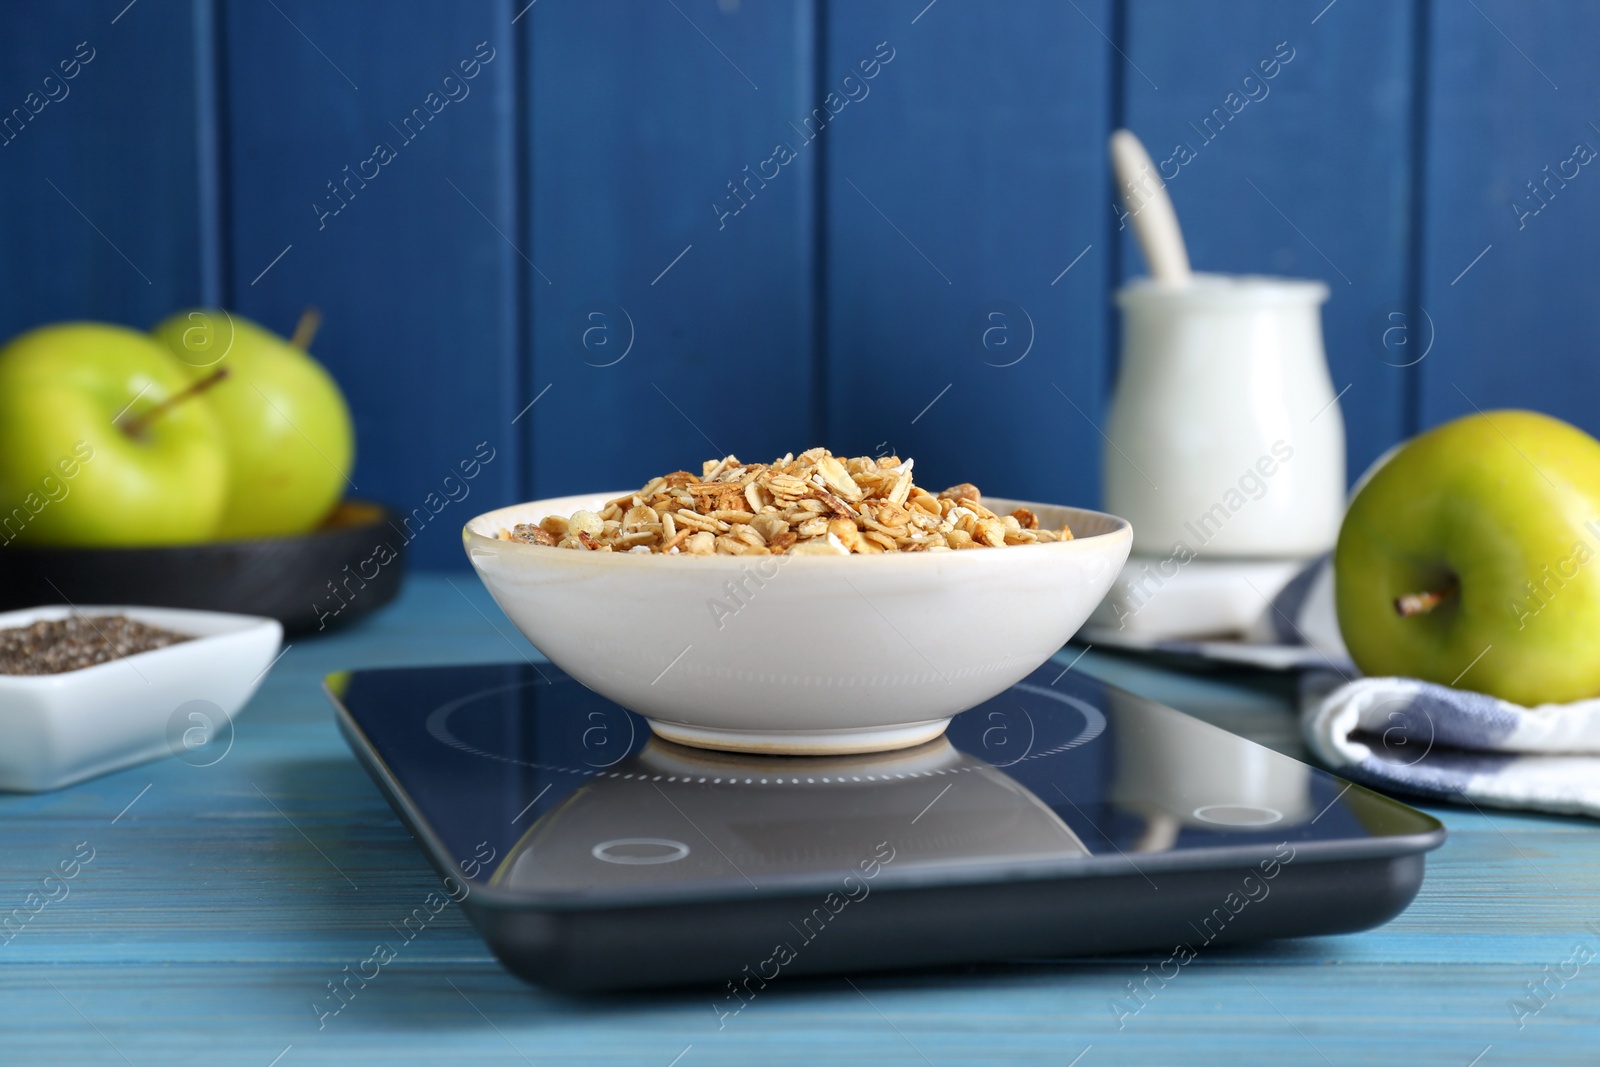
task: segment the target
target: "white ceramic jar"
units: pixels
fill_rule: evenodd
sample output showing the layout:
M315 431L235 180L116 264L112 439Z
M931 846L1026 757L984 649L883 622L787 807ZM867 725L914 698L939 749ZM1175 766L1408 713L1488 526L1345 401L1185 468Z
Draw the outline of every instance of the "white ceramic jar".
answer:
M1106 510L1131 521L1137 555L1250 558L1309 557L1333 547L1345 501L1345 446L1343 422L1326 363L1319 313L1329 289L1322 282L1264 277L1198 274L1181 288L1139 278L1116 293L1124 324L1121 366L1109 418L1103 471Z

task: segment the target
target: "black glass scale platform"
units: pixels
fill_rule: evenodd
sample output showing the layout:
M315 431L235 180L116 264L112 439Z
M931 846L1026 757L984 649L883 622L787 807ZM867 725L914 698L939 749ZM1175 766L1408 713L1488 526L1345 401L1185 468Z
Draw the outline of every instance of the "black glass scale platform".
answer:
M1156 703L1052 665L953 720L944 738L892 753L842 757L753 757L688 748L653 737L646 722L544 664L363 671L329 678L341 731L505 966L532 981L573 990L711 983L733 997L785 975L917 967L1018 957L1057 957L1142 949L1197 953L1209 944L1347 932L1386 922L1409 904L1423 881L1424 854L1444 841L1444 829L1427 815Z

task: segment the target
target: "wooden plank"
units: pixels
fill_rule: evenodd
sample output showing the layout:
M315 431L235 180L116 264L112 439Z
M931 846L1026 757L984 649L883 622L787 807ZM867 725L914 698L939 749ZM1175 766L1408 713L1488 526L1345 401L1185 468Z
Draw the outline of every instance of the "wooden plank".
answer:
M1197 270L1321 278L1330 286L1323 322L1330 367L1346 425L1349 479L1408 430L1411 353L1424 339L1405 347L1405 323L1384 318L1408 309L1412 177L1410 147L1414 4L1384 0L1299 1L1245 0L1220 10L1175 0L1137 0L1128 6L1127 63L1121 68L1127 125L1143 138L1166 177ZM1123 274L1144 274L1145 268L1128 230L1123 233Z
M679 1067L759 1063L799 1067L825 1061L913 1064L1063 1067L1088 1049L1079 1067L1095 1062L1217 1065L1297 1063L1411 1063L1463 1067L1492 1044L1484 1062L1592 1065L1592 996L1571 988L1518 1032L1505 1003L1539 968L1487 961L1441 980L1437 965L1394 964L1367 958L1310 958L1299 944L1284 944L1275 965L1237 966L1227 956L1192 964L1119 1031L1106 1004L1150 959L1095 965L1013 967L905 977L797 981L751 1006L719 1032L705 992L579 999L540 994L485 961L421 964L400 958L319 1032L309 1002L330 975L327 964L264 964L252 961L163 967L156 982L145 967L8 967L0 982L17 1015L31 1013L31 1025L6 1029L7 1048L18 1063L89 1062L179 1064L249 1063L264 1067L287 1048L279 1067L291 1064L488 1062L574 1065L636 1063Z
M1534 5L1478 0L1475 5L1435 5L1429 53L1428 197L1424 229L1423 302L1437 325L1438 345L1423 369L1422 420L1425 426L1478 409L1527 407L1557 415L1593 433L1600 432L1600 416L1592 402L1600 377L1592 352L1600 316L1593 292L1600 254L1590 237L1600 225L1600 168L1592 164L1600 147L1600 78L1589 47L1600 31L1600 9L1570 0Z
M1105 147L1110 115L1109 2L1010 4L1003 19L983 7L898 0L892 4L831 6L823 89L848 96L847 78L882 50L893 57L826 128L827 365L829 443L835 450L892 452L917 459L919 481L937 487L968 480L1000 496L1091 505L1099 500L1099 431L1106 394L1108 183Z
M537 496L635 487L656 474L729 452L759 462L814 444L811 388L814 152L764 167L777 142L796 139L788 123L810 107L813 7L808 1L779 5L688 0L646 5L612 0L601 4L541 3L523 17L531 37L533 261L538 269L527 280L533 311L532 391L551 390L528 417Z
M421 2L324 5L304 0L278 0L273 4L229 6L223 13L227 50L231 303L269 327L288 333L305 305L318 305L325 315L315 351L340 381L352 405L357 431L356 493L389 502L415 519L408 529L416 563L464 566L457 531L472 514L516 500L520 479L515 415L524 405L518 324L520 203L516 195L519 55L509 2L473 4L441 19L437 6ZM463 479L459 465L490 454L494 457L473 481Z
M147 4L126 11L126 0L101 0L76 6L22 5L8 11L0 47L0 214L0 289L0 339L44 322L97 318L145 329L173 309L199 299L202 291L197 195L194 13L187 4Z

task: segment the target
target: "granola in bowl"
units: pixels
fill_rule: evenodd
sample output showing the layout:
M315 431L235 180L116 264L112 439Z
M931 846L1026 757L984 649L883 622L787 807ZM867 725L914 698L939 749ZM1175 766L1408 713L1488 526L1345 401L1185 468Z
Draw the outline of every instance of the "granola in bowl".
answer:
M681 470L651 480L638 491L606 502L602 509L544 516L538 523L521 523L498 530L498 539L585 551L699 555L847 555L999 548L1074 539L1070 528L1043 529L1035 513L1022 506L1003 516L985 507L978 488L965 482L935 494L913 483L913 460L894 457L837 458L821 447L797 455L789 454L769 464L743 464L733 455L704 462L700 476Z

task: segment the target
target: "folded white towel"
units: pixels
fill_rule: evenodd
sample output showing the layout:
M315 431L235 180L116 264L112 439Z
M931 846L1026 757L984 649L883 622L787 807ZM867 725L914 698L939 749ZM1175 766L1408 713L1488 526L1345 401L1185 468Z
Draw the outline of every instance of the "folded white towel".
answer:
M1600 817L1600 699L1525 708L1487 695L1408 678L1361 678L1351 681L1331 672L1311 672L1302 678L1302 733L1315 755L1337 773L1377 788L1481 805Z

